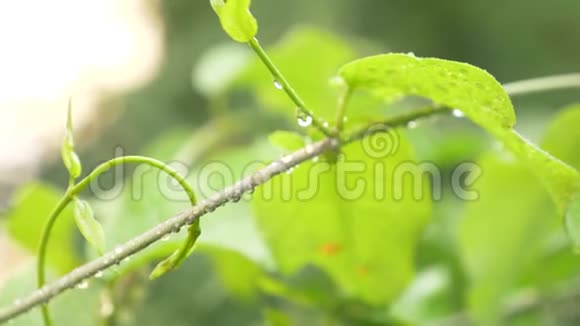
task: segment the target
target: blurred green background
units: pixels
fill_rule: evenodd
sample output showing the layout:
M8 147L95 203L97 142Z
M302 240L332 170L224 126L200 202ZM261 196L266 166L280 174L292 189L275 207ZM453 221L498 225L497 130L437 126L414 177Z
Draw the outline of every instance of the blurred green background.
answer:
M255 213L247 200L221 208L205 221L199 250L179 269L150 284L146 275L155 261L174 249L182 237L173 237L90 282L89 289L72 291L56 301L53 308L57 325L361 325L414 324L459 325L490 322L511 325L577 325L580 321L580 261L574 256L558 219L554 217L534 177L525 171L496 169L497 144L467 120L441 117L407 133L420 159L435 163L447 174L462 161L479 161L486 176L498 182L481 183L481 193L505 192L502 196L469 204L452 197L446 184L443 200L433 203L433 213L412 254L416 272L400 295L383 304L369 303L361 298L345 296L325 272L310 265L291 275L279 271L254 219ZM272 160L281 154L267 143L267 135L277 129L299 130L293 120L267 106L271 103L253 76L241 81L242 87L224 77L223 90L211 95L194 76L213 58L223 58L226 63L245 56L244 47L235 45L222 30L208 1L145 1L159 17L163 39L162 60L154 78L138 88L126 92L102 93L97 102L96 131L87 126L77 131L82 141L78 149L86 171L113 156L118 145L126 155L143 153L164 161L179 160L198 170L204 162L221 161L239 172L251 159ZM253 0L252 11L261 25L258 37L266 49L273 47L291 31L304 26L333 36L353 49L357 57L384 52L411 52L420 57L436 57L465 62L486 69L502 83L535 77L580 71L580 2L575 0L489 1L364 0L272 1ZM0 225L9 239L23 256L33 252L44 218L66 186L67 174L55 154L38 163L40 172L16 178L2 195L4 210ZM149 175L143 180L143 199L134 202L127 189L113 201L102 201L88 195L105 227L109 249L187 207L186 203L167 200L157 193L154 177ZM513 98L519 122L515 128L537 143L547 138L545 129L564 107L580 100L580 90L570 89ZM62 219L58 237L53 242L52 272L56 275L95 255L75 231L69 211ZM0 306L33 288L33 259L9 261L6 253L7 263L20 265L0 283ZM281 56L305 58L304 64L292 66L292 70L310 69L307 62L325 62L325 43L318 48L300 48L304 53L286 53ZM37 311L15 321L23 325L36 325L41 322ZM481 225L462 225L466 216L481 221ZM102 187L113 187L111 176L105 176ZM567 162L578 168L577 154ZM200 80L210 80L211 70ZM488 255L492 262L479 262Z

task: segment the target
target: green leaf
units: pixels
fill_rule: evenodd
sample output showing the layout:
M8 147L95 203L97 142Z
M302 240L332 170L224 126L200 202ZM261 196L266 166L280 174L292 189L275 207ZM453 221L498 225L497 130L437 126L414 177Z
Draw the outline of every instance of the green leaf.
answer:
M394 101L410 95L414 95L428 98L439 104L444 105L450 108L462 110L470 119L486 129L494 130L499 127L510 128L516 123L515 114L510 100L500 84L495 79L492 75L481 69L464 63L432 58L418 58L412 55L398 54L385 54L361 59L350 63L341 68L339 74L353 90L366 90L388 101Z
M214 246L204 246L200 248L199 252L208 254L212 261L225 289L227 289L233 294L241 299L248 301L255 301L259 295L259 290L258 283L260 279L264 274L261 267L253 261L239 252Z
M490 74L479 68L463 63L431 58L417 58L413 55L397 54L385 54L357 60L341 68L340 75L352 90L366 90L388 101L394 101L406 96L413 95L431 99L437 104L453 109L458 109L464 112L466 116L489 132L502 142L521 159L525 161L542 180L550 191L562 215L573 196L580 188L580 174L576 171L526 140L512 129L516 121L512 104L504 89Z
M23 186L16 191L14 197L14 205L7 215L7 228L12 238L16 240L24 247L32 253L36 253L39 243L44 225L49 214L57 204L62 195L55 189L48 185L40 183L32 183ZM51 238L48 245L47 256L47 260L48 266L60 273L66 273L78 264L78 260L75 254L75 247L72 240L75 228L73 214L71 209L67 208L61 214L53 229Z
M305 102L306 106L318 117L327 121L332 122L335 116L337 97L340 90L335 86L331 85L331 81L336 75L337 68L355 57L354 50L342 41L331 34L312 28L302 27L294 30L287 35L276 45L267 49L268 54L289 82ZM270 73L257 57L242 74L237 81L237 85L245 87L250 86L261 103L264 107L287 115L292 121L296 121L295 106L288 98L286 94L275 87Z
M270 134L268 137L269 142L273 145L283 150L290 151L295 151L304 147L305 145L305 137L295 132L278 130Z
M69 100L65 137L63 144L61 148L61 153L63 161L65 166L69 172L70 176L73 180L77 178L81 175L82 171L82 166L80 160L78 156L74 150L74 141L72 121L72 101Z
M580 111L580 104L576 104L563 109L554 119L548 127L542 139L542 147L577 170L580 170L580 152L577 147L580 142ZM576 193L572 202L567 211L565 218L565 223L566 229L574 247L575 251L580 251L580 193Z
M229 43L213 47L206 51L197 62L192 74L192 82L195 89L207 96L215 96L225 91L230 84L234 81L243 70L248 62L250 57L250 50L246 47L240 44L235 44Z
M327 272L347 296L356 297L374 304L383 304L396 298L412 278L414 267L414 249L420 233L432 213L429 183L414 160L410 144L400 134L397 150L379 155L368 148L366 142L352 144L342 149L345 157L334 164L320 161L303 163L290 174L280 175L257 189L253 201L257 221L280 269L287 274L292 274L312 263ZM401 176L402 169L412 174L412 178ZM394 195L393 190L400 192Z
M258 26L256 19L252 15L249 9L251 4L251 0L210 0L211 5L219 18L223 29L231 38L238 42L244 43L249 41L257 34Z
M505 161L497 157L497 152L481 160L478 164L484 173L483 177L475 184L474 190L478 192L479 199L468 203L459 231L459 249L470 279L469 301L470 309L476 319L482 324L494 324L500 316L500 309L503 297L513 289L516 275L538 260L554 223L558 221L556 208L550 199L549 194L538 179L524 163L515 161Z
M469 295L471 311L482 324L490 324L498 315L503 298L515 287L517 281L522 280L535 287L552 287L562 281L563 275L576 275L578 269L576 260L568 254L568 243L559 239L564 239L562 226L556 216L561 215L560 208L550 200L550 194L544 186L541 177L523 162L499 160L497 154L480 161L480 167L485 173L477 185L479 200L468 204L459 234L460 238L459 247L471 281L471 287ZM541 143L545 149L574 166L578 166L579 158L576 144L580 143L580 134L577 129L580 118L578 107L563 110L549 125ZM569 209L565 222L568 232L574 243L578 243L578 196ZM513 142L523 142L515 132L513 136ZM527 151L526 144L520 144L522 153ZM511 147L518 147L517 143Z
M105 242L105 236L103 228L99 222L95 218L93 210L88 202L77 198L74 201L74 215L76 224L83 236L96 250L101 256L104 252L106 247Z
M580 150L578 150L578 145L580 141L580 110L580 104L575 104L563 109L547 127L541 141L541 147L545 149L551 154L578 170L580 170Z

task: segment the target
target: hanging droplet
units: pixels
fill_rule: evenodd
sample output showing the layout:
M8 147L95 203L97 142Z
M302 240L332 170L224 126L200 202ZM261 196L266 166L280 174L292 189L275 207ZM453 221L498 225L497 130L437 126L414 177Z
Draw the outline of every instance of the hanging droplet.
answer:
M452 115L455 117L459 118L463 118L465 115L462 111L458 109L454 109L453 111L452 109Z
M279 90L283 90L283 86L278 80L274 80L274 84L275 88Z
M416 128L418 125L416 121L409 121L407 124L407 128L412 129Z
M307 127L311 125L312 123L313 118L310 115L306 114L299 109L296 109L297 123L298 121L299 126L303 127Z
M161 241L166 242L170 240L171 236L168 234L164 235L161 239Z
M316 156L312 158L312 162L316 163L317 162L319 161L319 156Z
M294 167L289 168L286 172L286 174L290 175L291 174L293 173L294 169Z
M77 284L76 288L79 289L87 289L89 287L89 283L88 280L83 280L81 283Z
M101 271L97 272L94 276L96 278L102 278L104 274L103 271Z

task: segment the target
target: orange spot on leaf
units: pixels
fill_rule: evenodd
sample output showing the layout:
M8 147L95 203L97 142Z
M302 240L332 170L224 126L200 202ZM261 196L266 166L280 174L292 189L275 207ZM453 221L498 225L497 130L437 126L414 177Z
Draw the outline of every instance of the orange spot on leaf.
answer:
M323 245L322 246L320 250L321 250L322 254L326 255L327 256L333 256L340 252L341 250L340 244L339 244L335 242L330 242Z
M357 275L362 278L368 276L370 272L370 270L367 266L363 265L361 266L359 266L356 271Z

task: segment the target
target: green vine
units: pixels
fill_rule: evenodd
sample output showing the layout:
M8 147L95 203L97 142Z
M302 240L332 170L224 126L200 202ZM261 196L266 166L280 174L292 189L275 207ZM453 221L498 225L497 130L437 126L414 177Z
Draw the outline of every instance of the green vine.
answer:
M192 206L197 203L196 197L193 190L183 177L177 172L162 162L151 158L139 156L126 156L113 159L100 165L96 168L86 177L76 184L74 184L74 178L71 173L71 182L69 188L63 197L56 206L49 216L43 230L37 256L37 287L42 288L46 283L45 268L46 252L52 229L58 217L71 201L75 200L80 193L93 181L110 169L122 164L132 163L139 164L145 164L161 170L177 181L186 193ZM157 278L181 264L191 251L197 239L201 233L198 219L188 228L188 235L182 246L178 249L169 257L157 265L151 274L152 279ZM42 314L45 325L52 325L48 307L46 304L42 306ZM71 142L67 141L64 145L72 149ZM70 131L71 126L69 122L68 126Z

